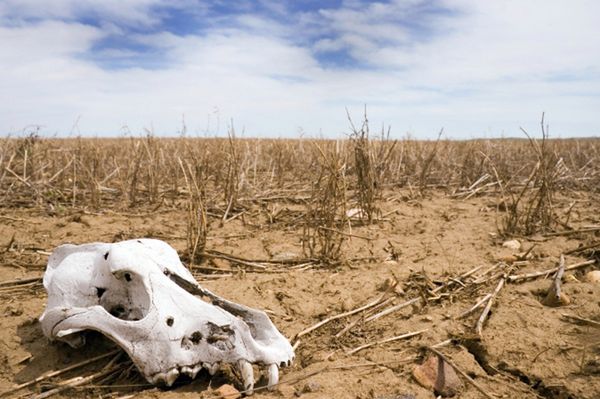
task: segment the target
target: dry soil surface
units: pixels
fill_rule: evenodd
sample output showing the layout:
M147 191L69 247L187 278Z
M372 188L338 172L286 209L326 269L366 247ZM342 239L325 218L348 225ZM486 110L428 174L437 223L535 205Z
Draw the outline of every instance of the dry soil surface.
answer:
M452 338L453 342L438 348L494 398L600 398L600 329L564 319L563 313L600 321L600 284L583 281L583 274L600 266L596 264L565 273L562 289L571 302L559 307L544 306L541 301L552 282L552 276L507 283L495 299L480 338L473 329L482 309L463 319L456 318L486 294L492 292L504 273L519 274L556 267L561 253L598 242L600 231L552 236L516 237L522 246L519 250L503 247L496 230L499 216L496 197L484 197L459 200L434 192L424 199L409 200L403 191L388 192L381 206L383 219L365 226L354 225L344 245L345 262L333 267L306 267L274 266L263 271L219 258L208 258L193 272L201 284L228 299L267 311L278 328L295 343L294 335L324 319L355 309L385 295L392 299L369 314L418 297L417 303L367 323L360 318L363 313L337 319L300 338L293 366L281 370L281 384L275 392L256 391L255 398L435 398L434 393L416 383L411 372L428 355L423 348ZM50 210L41 208L19 209L0 208L0 283L18 279L34 279L29 284L0 285L0 392L110 350L113 344L99 335L91 334L85 347L76 350L60 343L50 343L43 335L37 318L45 308L46 294L38 278L42 276L49 252L62 243L111 242L134 237L159 237L184 254L186 246L186 212L170 203L156 210L139 208L131 212ZM211 217L207 248L250 260L303 258L301 216L302 204L282 203L251 207L242 215L224 224ZM134 369L126 370L106 381L101 380L55 395L65 397L117 397L134 394L139 398L212 397L219 386L228 383L240 387L232 370L226 367L212 377L203 371L194 381L178 380L172 389L149 387ZM600 224L600 200L590 194L574 192L558 201L557 212L561 218L574 201L568 225L578 228ZM36 395L70 378L89 375L102 369L110 359L105 359L6 395L12 397ZM425 328L426 332L411 338L374 345L351 354L346 353L362 345ZM592 249L565 255L567 266L599 257ZM463 378L465 385L458 397L479 398L484 396ZM471 279L502 261L506 262L487 275L489 280L475 285ZM480 265L480 269L461 284L448 282ZM523 262L514 256L535 246ZM431 292L445 283L450 285L435 296ZM353 326L340 336L335 336L353 322Z

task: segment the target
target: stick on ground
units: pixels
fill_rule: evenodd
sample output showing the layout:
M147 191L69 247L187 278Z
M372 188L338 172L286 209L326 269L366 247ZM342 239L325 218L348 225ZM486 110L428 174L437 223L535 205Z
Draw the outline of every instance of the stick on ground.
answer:
M414 336L419 335L428 330L429 329L424 329L413 332L411 332L397 336L388 338L378 341L362 345L346 352L346 355L350 355L370 347L403 339L409 338Z
M542 271L516 275L509 275L507 278L509 282L513 282L525 279L534 278L542 276L546 276L550 274L554 273L558 271L559 267L554 268ZM596 263L595 259L581 262L571 265L567 266L563 269L566 271L572 270L584 267Z
M117 354L121 352L121 349L117 349L106 353L86 360L72 365L62 369L48 372L34 379L24 383L18 385L4 392L0 393L0 397L2 397L19 390L35 384L50 378L55 377L62 374L67 372L84 366L97 361Z
M494 299L503 287L505 282L504 276L498 283L494 291L491 295L487 302L487 303L476 324L476 330L479 336L483 335L482 334L483 325L491 309L492 304Z
M374 300L363 306L356 309L327 318L304 330L295 335L295 339L297 340L301 337L317 329L330 322L344 317L349 316L367 309L376 305L381 301L382 301L386 293L385 293L380 296Z

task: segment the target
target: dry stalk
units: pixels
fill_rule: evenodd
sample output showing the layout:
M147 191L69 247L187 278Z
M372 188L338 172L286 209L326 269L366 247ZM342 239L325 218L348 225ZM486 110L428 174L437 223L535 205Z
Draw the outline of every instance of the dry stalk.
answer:
M339 148L330 148L326 154L316 142L315 145L321 156L320 170L317 180L313 183L311 199L308 203L304 219L303 238L303 247L310 257L318 259L324 264L329 265L336 264L340 261L342 254L342 247L347 235L341 233L347 225L346 204L346 162Z
M354 152L354 157L357 185L358 204L360 211L357 216L362 220L371 223L381 212L376 203L381 197L381 185L375 170L374 156L369 138L369 129L367 116L365 111L364 119L360 130L357 130L348 113L348 119L352 128L352 132L350 138Z
M440 140L443 133L443 127L438 134L437 138L429 154L422 162L420 166L419 181L419 191L421 196L423 196L427 187L427 182L432 164L436 156Z
M235 131L232 123L231 127L228 131L228 147L226 168L227 168L224 185L224 197L226 205L226 209L221 220L224 222L226 221L229 213L232 209L235 209L239 195L240 181L240 160L236 145L236 140Z
M204 251L206 245L208 228L207 217L205 202L204 177L203 168L198 163L194 169L188 162L184 164L180 157L179 162L188 190L188 197L187 206L188 210L187 227L186 233L189 262L190 267L200 260L200 256Z
M535 140L521 127L522 131L527 137L536 157L536 162L527 180L517 196L510 194L511 199L507 205L507 212L502 221L500 232L506 236L517 234L523 234L528 235L553 229L557 222L553 209L554 193L557 188L557 182L562 172L562 162L550 149L548 141L548 126L544 124L544 114L542 114L541 125L542 136L541 140Z

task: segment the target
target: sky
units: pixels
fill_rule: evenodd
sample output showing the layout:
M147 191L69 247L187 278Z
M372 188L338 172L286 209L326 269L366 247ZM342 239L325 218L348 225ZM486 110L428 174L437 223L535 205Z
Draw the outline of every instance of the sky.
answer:
M551 137L600 136L600 2L593 0L412 0L368 1L358 0L236 1L214 0L0 0L0 135L17 136L36 132L44 136L113 136L154 134L160 136L222 136L233 126L239 137L343 137L351 131L348 115L359 126L366 110L373 135L389 128L392 137L434 138L443 127L444 137L458 139L502 137L522 137L520 126L535 136L540 134L539 122L544 111Z

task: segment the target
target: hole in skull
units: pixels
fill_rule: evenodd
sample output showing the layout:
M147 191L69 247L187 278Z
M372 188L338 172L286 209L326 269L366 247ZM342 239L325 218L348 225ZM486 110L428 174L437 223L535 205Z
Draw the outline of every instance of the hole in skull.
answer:
M106 261L109 255L109 252L107 251L103 256Z
M134 278L134 274L129 270L116 270L107 282L100 287L96 287L96 293L99 299L98 303L108 312L119 319L132 321L144 319L148 314L151 307L150 291L146 286L143 279L139 278Z
M202 339L202 333L199 331L195 331L195 332L191 334L190 339L191 342L195 344L199 344Z
M117 305L113 307L112 307L109 312L112 316L119 318L123 318L123 315L124 317L126 311L124 306L122 305Z
M169 327L173 326L174 322L174 318L170 316L166 319L166 323Z
M209 334L206 339L208 343L214 346L220 350L232 350L235 346L234 342L235 340L234 336L236 332L228 325L219 326L213 323L209 322L207 324L209 330Z

